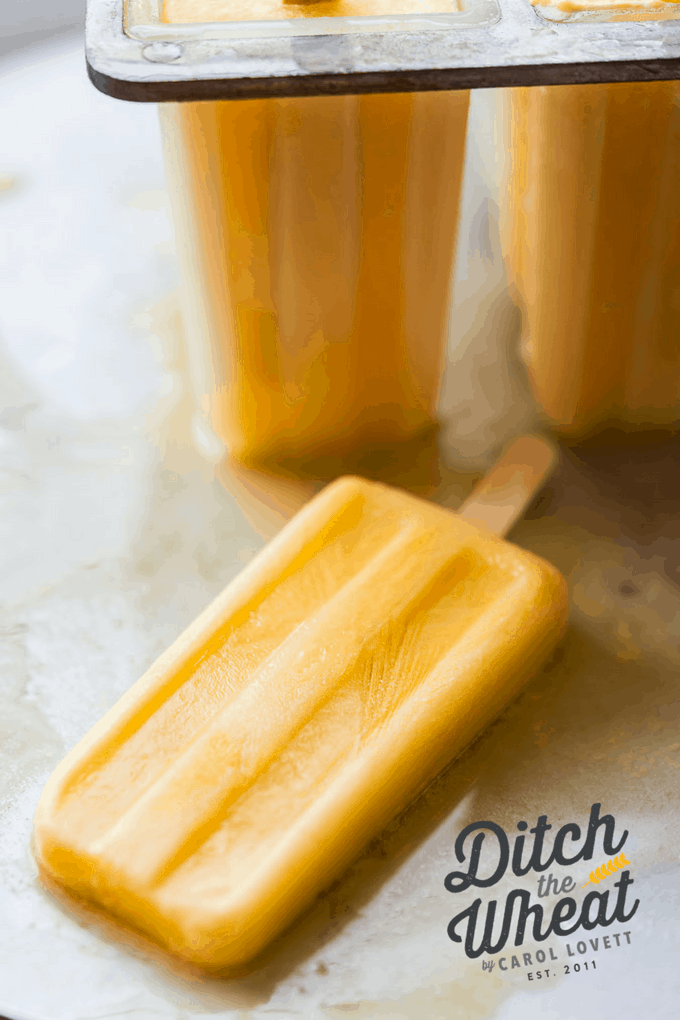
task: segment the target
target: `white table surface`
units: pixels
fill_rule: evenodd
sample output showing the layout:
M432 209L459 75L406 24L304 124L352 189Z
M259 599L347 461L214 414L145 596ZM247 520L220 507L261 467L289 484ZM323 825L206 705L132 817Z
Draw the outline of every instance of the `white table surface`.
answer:
M108 101L86 82L79 39L67 39L4 58L0 66L0 516L0 1012L13 1020L183 1020L196 1017L427 1020L675 1020L680 1015L678 826L680 617L677 446L659 447L649 456L623 452L568 455L541 506L515 532L516 540L557 563L569 579L575 608L564 645L523 696L301 919L244 978L200 980L176 973L75 918L41 890L30 851L31 820L41 788L55 764L258 549L263 541L188 441L190 413L177 328L176 275L154 108ZM597 953L598 970L528 984L524 971L486 973L449 941L445 926L459 907L443 886L458 831L470 821L489 817L510 828L519 817L582 822L596 800L632 833L626 846L641 906L631 923L632 945ZM494 226L492 147L493 98L476 97L463 216L457 326L443 401L453 462L478 467L494 442L533 418L512 350L515 318L506 298Z

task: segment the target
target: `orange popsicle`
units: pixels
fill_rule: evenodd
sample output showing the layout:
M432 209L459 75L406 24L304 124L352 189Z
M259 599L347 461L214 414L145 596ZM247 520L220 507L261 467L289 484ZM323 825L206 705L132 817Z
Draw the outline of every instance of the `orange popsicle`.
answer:
M160 109L183 286L184 332L198 421L221 439L231 456L248 466L294 477L330 478L349 471L372 473L369 464L396 457L436 429L435 413L444 359L468 106L466 91L388 95L334 96L165 104Z
M503 238L508 268L523 315L523 346L536 398L562 435L577 439L608 425L630 430L672 427L680 418L680 187L680 82L658 82L545 87L507 90L504 98L510 131L505 150L510 154L508 178L501 205L505 226Z
M510 526L542 474L540 442L525 438L500 463L459 514L386 486L351 477L337 480L306 505L66 758L45 787L35 821L36 854L42 870L54 881L186 959L213 970L254 957L320 891L343 871L364 845L497 715L549 652L562 631L566 612L565 583L555 568L493 534Z

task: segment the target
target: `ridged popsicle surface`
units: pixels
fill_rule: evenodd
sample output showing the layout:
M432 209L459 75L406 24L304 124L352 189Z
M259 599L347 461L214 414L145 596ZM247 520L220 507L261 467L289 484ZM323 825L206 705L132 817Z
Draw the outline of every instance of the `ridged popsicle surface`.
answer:
M243 962L263 948L452 757L459 753L517 692L559 637L567 611L563 580L552 566L432 504L376 483L348 477L335 482L303 509L68 756L46 786L36 819L36 852L41 867L57 882L187 959L212 968Z

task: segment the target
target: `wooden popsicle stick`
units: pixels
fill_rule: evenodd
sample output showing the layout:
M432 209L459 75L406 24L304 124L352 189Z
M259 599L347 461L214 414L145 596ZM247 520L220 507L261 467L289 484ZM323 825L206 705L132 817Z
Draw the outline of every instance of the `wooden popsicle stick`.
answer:
M498 535L504 536L525 512L529 504L556 466L558 455L557 447L546 438L536 435L522 435L511 442L502 455L456 512L471 523L484 525Z
M499 535L505 535L521 516L557 463L557 447L545 438L535 435L522 435L511 442L502 455L456 512L471 522L485 526ZM243 467L231 458L226 458L217 468L222 483L238 501L242 511L253 526L264 538L270 539L321 487L307 481L279 478ZM446 508L447 499L435 500Z

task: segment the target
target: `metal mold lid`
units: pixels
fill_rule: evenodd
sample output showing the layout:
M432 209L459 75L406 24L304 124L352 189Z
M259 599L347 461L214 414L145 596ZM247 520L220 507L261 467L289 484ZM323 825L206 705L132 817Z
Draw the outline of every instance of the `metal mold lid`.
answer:
M93 83L102 91L117 98L136 101L166 101L414 91L528 85L680 79L680 4L655 0L538 0L540 9L529 0L452 0L448 14L440 0L436 12L419 13L423 0L413 0L413 13L344 17L295 17L288 20L269 20L168 23L162 20L162 0L88 0L86 40L88 68Z

